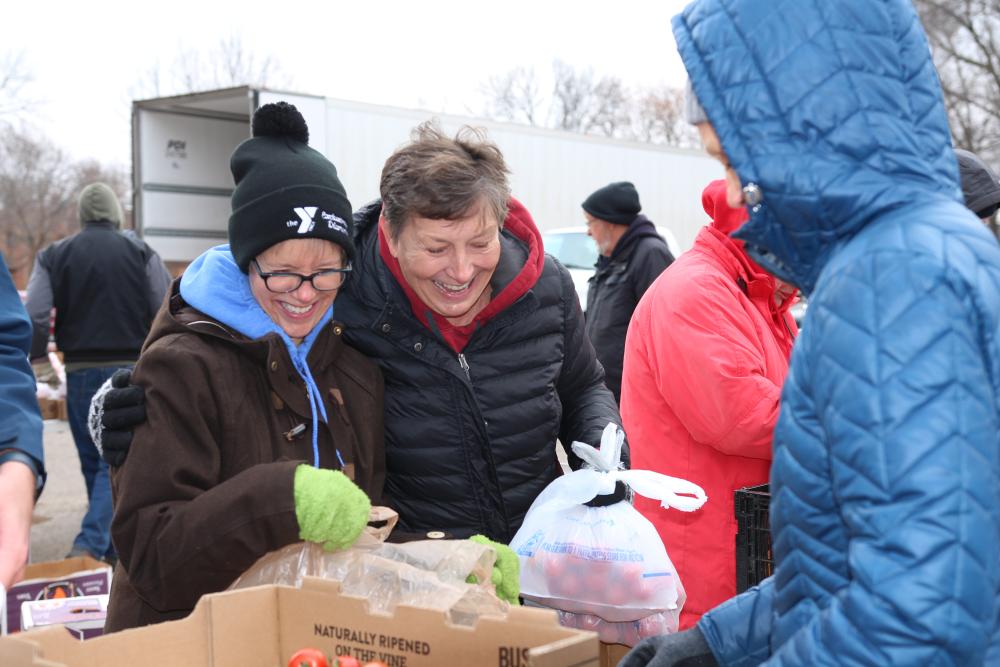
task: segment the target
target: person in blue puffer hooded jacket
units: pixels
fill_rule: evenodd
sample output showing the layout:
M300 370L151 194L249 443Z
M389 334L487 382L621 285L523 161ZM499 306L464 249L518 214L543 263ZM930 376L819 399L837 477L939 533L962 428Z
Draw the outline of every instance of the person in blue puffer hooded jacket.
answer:
M964 207L940 88L921 26L909 0L829 0L780 3L769 0L697 0L674 20L674 33L692 85L705 147L726 164L731 206L747 205L750 220L733 234L762 266L807 293L810 305L783 390L781 414L774 435L770 509L775 575L707 613L692 630L640 643L621 664L627 667L683 665L999 665L1000 653L1000 248L978 219Z

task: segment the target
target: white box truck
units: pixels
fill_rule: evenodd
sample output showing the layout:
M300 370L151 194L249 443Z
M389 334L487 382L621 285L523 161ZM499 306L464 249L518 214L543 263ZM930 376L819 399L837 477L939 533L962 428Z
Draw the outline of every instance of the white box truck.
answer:
M463 125L483 127L502 150L511 171L512 194L528 207L541 231L584 223L580 203L594 190L613 181L633 181L640 195L644 213L659 226L671 229L681 249L689 249L699 228L709 220L701 207L701 191L710 180L722 177L722 166L700 151L673 148L481 119L244 87L133 102L132 116L134 209L137 232L169 262L188 263L209 247L225 242L232 187L229 157L239 143L250 136L249 118L259 105L283 100L293 104L303 113L310 129L310 145L327 155L335 165L354 207L376 198L382 165L392 151L407 141L414 126L435 117L450 135Z

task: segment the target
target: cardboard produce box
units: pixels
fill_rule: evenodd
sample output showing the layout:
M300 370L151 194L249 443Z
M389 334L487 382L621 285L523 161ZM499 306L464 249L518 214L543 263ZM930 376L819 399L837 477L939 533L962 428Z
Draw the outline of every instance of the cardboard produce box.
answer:
M24 602L90 595L110 594L112 571L110 564L87 557L76 557L68 559L30 564L26 567L24 578L0 596L0 633L5 634L21 631L21 607Z
M56 625L62 626L80 639L87 639L103 634L109 595L89 595L22 602L21 613L21 625L24 632L34 628Z
M50 420L52 419L65 421L68 420L67 404L65 399L38 398L39 410L43 420Z
M39 398L38 401L40 413L43 420L59 419L59 401L57 400L46 398Z
M621 644L611 644L600 641L600 659L599 663L600 667L616 667L619 663L632 648Z
M7 667L176 667L285 667L292 654L300 648L315 647L330 655L349 654L363 660L381 660L391 667L599 667L597 634L560 627L553 611L512 607L507 617L480 617L474 627L450 625L443 612L400 606L390 615L369 614L366 600L342 595L337 582L308 578L301 589L271 585L207 595L201 599L192 614L184 619L108 635L81 642L73 639L64 628L50 627L0 639L0 665Z

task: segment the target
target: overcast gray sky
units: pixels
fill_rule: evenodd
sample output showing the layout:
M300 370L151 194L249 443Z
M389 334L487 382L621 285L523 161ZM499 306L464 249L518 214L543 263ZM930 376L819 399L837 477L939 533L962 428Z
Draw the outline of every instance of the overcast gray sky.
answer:
M682 10L689 0L557 0L506 0L502 2L427 0L238 2L203 0L51 2L5 3L0 28L0 50L21 52L34 81L25 94L40 101L28 121L77 159L90 158L128 165L130 151L129 102L138 82L157 64L171 63L179 50L210 51L225 37L238 36L247 50L260 57L269 55L279 63L292 91L368 102L457 113L478 113L482 108L481 85L491 76L519 66L534 67L545 76L557 58L579 69L591 67L597 75L617 75L629 86L683 85L685 76L670 30L670 18Z

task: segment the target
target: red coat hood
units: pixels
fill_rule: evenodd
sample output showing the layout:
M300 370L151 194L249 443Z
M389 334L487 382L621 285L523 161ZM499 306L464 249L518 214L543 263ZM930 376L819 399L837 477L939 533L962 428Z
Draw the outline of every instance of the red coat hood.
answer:
M727 236L738 229L748 218L747 210L743 207L734 209L728 206L726 192L726 182L722 180L716 180L709 183L703 191L702 196L703 208L712 221L711 226Z
M727 203L726 182L720 179L710 182L703 191L702 196L703 208L711 219L710 228L718 240L732 251L735 261L739 263L748 283L755 283L754 291L759 290L763 293L773 294L777 286L775 279L769 274L746 253L744 241L732 238L731 234L741 227L749 218L745 207L733 208ZM797 294L786 299L776 311L784 314L797 299Z

